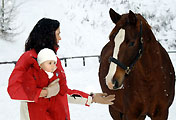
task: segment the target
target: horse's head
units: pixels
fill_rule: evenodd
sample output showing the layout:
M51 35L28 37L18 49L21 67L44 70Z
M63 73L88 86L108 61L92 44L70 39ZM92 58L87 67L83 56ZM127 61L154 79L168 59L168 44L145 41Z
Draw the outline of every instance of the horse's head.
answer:
M117 89L120 87L122 87L124 78L127 73L128 75L131 69L142 53L143 49L142 32L142 21L144 21L144 19L139 14L135 14L131 11L127 14L120 15L117 13L112 9L109 11L111 19L115 25L109 36L110 41L113 41L115 45L113 55L114 56L110 57L110 65L108 74L106 77L106 83L109 89Z

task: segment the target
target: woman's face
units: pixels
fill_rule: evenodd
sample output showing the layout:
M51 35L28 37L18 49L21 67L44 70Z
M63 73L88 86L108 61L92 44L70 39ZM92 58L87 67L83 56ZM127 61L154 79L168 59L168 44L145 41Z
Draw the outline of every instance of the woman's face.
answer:
M58 44L60 40L61 40L60 33L60 27L55 31L56 41Z

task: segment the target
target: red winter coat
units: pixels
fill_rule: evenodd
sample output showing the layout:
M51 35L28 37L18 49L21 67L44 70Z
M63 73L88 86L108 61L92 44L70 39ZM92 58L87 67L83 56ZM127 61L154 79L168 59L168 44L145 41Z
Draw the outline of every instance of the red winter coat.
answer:
M26 52L21 56L16 65L9 79L8 89L7 89L9 94L12 99L18 100L22 100L21 105L21 119L30 120L70 120L70 117L68 105L68 100L73 103L77 103L84 104L88 107L93 99L89 96L89 94L76 90L72 90L67 87L65 74L60 61L58 58L57 63L57 64L59 76L60 91L56 96L49 98L39 98L40 93L43 88L48 86L53 80L55 80L56 76L55 76L50 79L48 79L48 77L46 73L41 69L40 68L36 60L37 56L37 55L34 49L31 50Z

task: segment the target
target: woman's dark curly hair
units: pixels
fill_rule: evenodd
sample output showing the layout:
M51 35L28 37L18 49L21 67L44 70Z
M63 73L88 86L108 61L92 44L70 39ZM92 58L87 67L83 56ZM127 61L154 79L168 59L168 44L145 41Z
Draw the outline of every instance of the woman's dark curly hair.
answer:
M59 21L47 18L42 18L42 19L38 21L36 25L35 25L28 38L26 41L25 46L25 51L32 50L30 49L35 49L36 53L38 54L41 49L46 48L52 49L56 54L56 48L58 47L56 39L55 32L59 27L60 25Z

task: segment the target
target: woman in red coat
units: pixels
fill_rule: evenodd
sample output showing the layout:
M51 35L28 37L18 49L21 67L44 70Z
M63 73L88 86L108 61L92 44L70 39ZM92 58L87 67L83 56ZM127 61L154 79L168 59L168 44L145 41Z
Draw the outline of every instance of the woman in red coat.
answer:
M89 94L76 90L72 90L67 87L66 78L65 74L60 61L57 57L57 66L60 77L59 79L63 79L62 85L66 86L64 93L66 92L66 94L58 93L56 98L55 96L49 98L45 98L48 94L47 88L49 89L51 81L48 79L47 75L39 66L36 60L38 54L41 49L46 48L53 50L56 54L58 47L59 40L61 40L60 33L60 23L56 20L49 19L47 18L43 18L37 22L30 34L26 42L25 47L25 52L21 56L18 61L9 79L8 90L7 88L9 94L12 99L21 100L20 116L21 120L70 120L70 117L68 105L68 101L72 103L78 103L83 104L87 106L94 102L103 104L107 104L111 105L113 100L115 99L115 95L107 95L104 93L98 93L89 95ZM57 105L52 105L58 100ZM55 109L55 112L51 111Z

